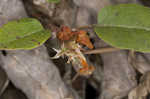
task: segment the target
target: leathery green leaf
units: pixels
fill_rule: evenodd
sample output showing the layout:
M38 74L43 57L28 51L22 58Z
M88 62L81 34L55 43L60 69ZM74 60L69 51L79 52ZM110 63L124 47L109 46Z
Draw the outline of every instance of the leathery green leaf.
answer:
M43 44L50 36L50 31L44 29L38 20L31 18L25 18L15 21L11 21L1 27L0 28L0 49L3 50L8 50L25 49L31 49L39 46Z
M122 5L109 6L104 8L99 12L98 19L98 24L94 29L99 37L105 41L107 43L115 47L123 49L127 49L144 52L150 52L150 17L150 8L135 4L120 4Z

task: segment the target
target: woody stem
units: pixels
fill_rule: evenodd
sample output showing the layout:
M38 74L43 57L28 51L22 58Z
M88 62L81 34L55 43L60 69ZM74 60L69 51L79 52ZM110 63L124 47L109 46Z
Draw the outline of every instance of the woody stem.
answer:
M85 54L96 54L105 53L121 50L117 48L98 48L100 49L89 50L82 52Z

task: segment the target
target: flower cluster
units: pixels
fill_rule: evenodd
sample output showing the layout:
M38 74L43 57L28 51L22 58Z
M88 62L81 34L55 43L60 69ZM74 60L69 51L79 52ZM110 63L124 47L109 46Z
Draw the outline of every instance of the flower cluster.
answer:
M61 45L61 49L58 50L54 48L54 50L58 53L51 59L55 59L65 55L68 57L68 63L72 63L74 68L76 71L76 72L80 74L80 75L87 76L92 74L94 70L94 67L93 66L89 66L87 62L85 57L81 51L82 50L83 50L81 46L82 45L84 45L91 49L93 48L93 47L92 43L91 43L86 31L80 30L72 30L68 27L67 26L63 26L58 33L57 37L60 41Z

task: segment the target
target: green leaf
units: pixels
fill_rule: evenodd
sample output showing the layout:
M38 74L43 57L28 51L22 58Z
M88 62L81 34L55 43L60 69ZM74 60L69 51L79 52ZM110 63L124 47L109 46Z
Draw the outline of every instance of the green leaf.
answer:
M98 25L94 28L98 36L102 39L107 43L115 47L117 47L123 49L127 49L144 52L150 52L150 8L135 4L120 4L122 5L110 6L106 7L101 10L98 16Z
M40 22L35 19L29 18L25 18L15 21L13 21L9 22L1 27L0 28L0 48L1 50L6 49L4 50L23 49L31 49L39 46L43 44L50 36L50 32L46 30L44 30L44 29L40 23Z
M61 1L59 0L46 0L50 3L59 3Z

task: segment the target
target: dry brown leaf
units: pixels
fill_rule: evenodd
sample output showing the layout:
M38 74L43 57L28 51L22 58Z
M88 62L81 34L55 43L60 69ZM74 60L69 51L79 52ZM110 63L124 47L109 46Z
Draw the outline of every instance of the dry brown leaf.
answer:
M77 42L86 46L91 49L93 48L93 46L88 36L86 31L81 30L78 32L77 41L76 39Z
M70 40L73 36L73 35L70 28L66 26L62 26L60 31L57 36L59 40L65 41L66 40Z
M86 46L91 49L93 48L93 46L88 35L87 36L87 32L83 30L79 30L73 31L68 27L66 26L62 26L59 33L58 32L57 38L62 41L67 41L72 39L73 38L76 42Z
M141 79L140 84L130 92L128 96L129 98L130 99L147 99L147 96L150 92L150 72L147 72Z
M79 58L82 65L82 69L81 67L79 72L81 76L82 75L86 75L84 76L88 75L91 75L95 69L93 66L89 66L88 64L84 59L80 58Z

